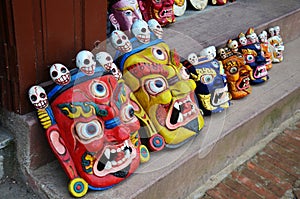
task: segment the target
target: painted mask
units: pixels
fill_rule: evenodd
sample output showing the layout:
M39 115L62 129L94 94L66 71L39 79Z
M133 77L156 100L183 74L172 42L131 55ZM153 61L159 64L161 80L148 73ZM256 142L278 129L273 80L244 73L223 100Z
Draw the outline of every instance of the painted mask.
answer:
M269 47L271 54L271 59L273 63L278 63L283 61L283 56L284 46L280 37L275 35L269 38L268 39Z
M174 5L173 7L174 11L174 15L176 16L180 16L184 15L185 12L187 7L187 0L174 0Z
M148 44L137 45L134 50L118 58L119 66L123 72L123 77L126 83L132 90L136 98L144 109L145 113L150 119L156 132L163 137L167 147L172 148L178 147L185 143L193 137L198 134L204 125L204 121L199 109L194 98L194 92L196 85L194 81L190 79L184 67L180 62L178 54L174 51L170 50L168 45L161 40L153 38ZM134 37L132 41L134 47L135 45Z
M138 119L135 117L134 112L138 108L137 104L130 99L131 91L122 80L117 81L114 76L107 72L102 67L97 67L93 75L87 76L76 68L71 71L72 76L69 84L63 86L59 85L49 88L48 97L50 106L38 110L38 116L43 126L46 130L48 141L53 151L70 179L69 190L73 196L78 197L85 195L88 189L95 190L105 190L115 185L124 180L136 170L139 165L140 159L140 147L138 133L140 127Z
M271 60L272 54L269 47L269 43L267 37L267 33L266 31L262 31L261 34L258 35L262 51L264 56L266 60L266 69L269 70L272 68L272 58Z
M226 77L224 74L220 64L218 60L214 59L210 60L206 57L200 57L199 60L199 64L195 66L191 65L188 61L184 64L190 73L190 77L195 81L197 86L195 92L197 96L200 109L203 111L204 115L210 115L213 113L222 112L224 109L229 107L230 103L230 96L227 85Z
M255 42L257 41L257 36L255 36L253 27L248 29L246 37L249 37L247 45L241 46L239 47L239 51L242 53L247 65L248 65L252 68L253 78L255 79L251 79L250 82L252 84L259 84L264 82L268 80L269 78L266 66L266 60L265 58L259 42Z
M198 10L202 10L206 8L208 3L208 0L190 0L190 3L194 9Z
M108 1L109 5L109 11L110 13L109 18L112 24L117 30L121 30L125 32L129 31L130 32L133 22L137 19L142 19L142 15L139 8L137 1L138 0L110 0Z
M174 0L138 0L141 12L145 21L147 21L151 19L156 19L162 26L166 26L168 24L175 22L175 17L173 8L174 2Z
M250 85L250 81L251 77L253 80L252 74L252 70L250 66L246 65L242 54L238 52L235 52L231 53L226 53L226 56L222 55L222 58L221 58L224 69L228 83L228 88L230 93L232 97L232 99L239 99L244 97L251 93L252 89ZM225 52L228 50L224 49L223 50L219 50L219 52Z
M227 3L229 1L227 0L211 0L212 5L223 5Z

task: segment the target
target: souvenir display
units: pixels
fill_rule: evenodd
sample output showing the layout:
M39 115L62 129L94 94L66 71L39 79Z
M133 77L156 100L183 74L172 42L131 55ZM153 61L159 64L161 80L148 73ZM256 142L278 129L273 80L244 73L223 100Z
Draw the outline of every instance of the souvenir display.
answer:
M76 68L70 71L71 75L61 74L66 76L63 82L53 79L58 84L50 87L47 93L41 86L34 86L29 89L29 99L37 110L39 119L46 132L46 134L49 144L70 180L69 186L69 190L72 195L76 197L81 197L85 195L88 189L95 190L104 190L110 188L124 180L128 177L138 168L140 161L147 161L149 158L149 153L147 148L140 144L140 140L138 132L140 125L138 119L134 116L134 111L138 109L138 105L130 99L131 92L129 88L125 85L123 80L117 81L115 77L109 73L103 68L97 66L94 70L93 74L86 74L84 70L80 70ZM54 64L50 70L51 76L55 77L60 65Z
M205 56L201 57L198 57L198 64L192 64L188 61L184 61L184 65L190 73L190 77L196 82L196 86L195 93L197 95L199 107L203 111L204 115L210 115L213 113L221 112L230 106L230 93L229 95L225 74L223 73L222 64L218 60L214 59L210 59Z
M171 23L175 22L174 7L173 9L174 4L174 0L161 0L157 1L147 0L138 0L138 1L143 18L145 21L149 21L151 19L156 19L160 25L165 26Z
M266 60L266 69L269 70L272 68L272 58L271 60L272 55L269 47L269 41L268 43L267 33L266 31L262 31L260 35L259 33L259 39L264 56Z
M197 106L194 96L194 92L196 85L194 81L190 79L185 69L181 63L178 55L174 50L170 50L168 45L162 40L158 38L151 32L151 41L146 44L141 42L136 38L132 38L131 42L133 46L133 50L117 58L117 64L123 73L123 77L126 83L132 90L136 98L143 108L145 112L143 117L148 116L150 120L144 123L141 116L141 126L146 126L153 125L154 131L163 137L166 147L173 148L180 146L198 134L204 125L204 120Z
M228 89L232 97L232 99L239 99L244 97L251 93L252 89L250 85L250 79L253 79L252 74L252 70L250 66L246 65L242 54L238 52L235 51L235 48L231 49L224 47L226 48L221 48L218 50L219 56L219 58L222 62L223 66L226 76L228 87Z
M270 36L268 39L269 47L271 54L271 59L273 63L283 62L283 55L284 47L282 39L280 35L280 30L279 26L276 26L268 29Z
M125 32L129 35L131 35L127 32L130 32L133 22L137 19L142 19L142 15L140 10L138 4L137 0L109 0L108 3L109 19L112 24L116 30L121 30Z
M191 5L192 5L193 8L197 10L201 10L205 9L208 3L208 0L189 0Z
M266 60L263 54L259 40L257 34L255 33L253 28L249 28L246 34L246 42L245 39L245 35L241 33L240 35L239 33L239 40L240 44L239 47L239 51L242 53L247 65L249 65L252 69L252 75L254 79L250 79L250 84L254 85L255 84L259 84L264 82L268 80L269 78L268 73L266 67Z
M186 10L187 4L187 0L174 0L174 5L173 7L174 11L174 15L176 16L180 16L184 15L184 14Z

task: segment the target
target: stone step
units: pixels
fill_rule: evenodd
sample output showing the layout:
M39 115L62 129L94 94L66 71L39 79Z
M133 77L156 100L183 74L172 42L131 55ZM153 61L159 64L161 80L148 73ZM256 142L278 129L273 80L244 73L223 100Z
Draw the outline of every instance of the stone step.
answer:
M190 52L197 52L210 45L220 46L225 44L228 39L234 38L241 32L246 32L249 27L254 27L259 32L264 29L277 25L281 27L282 36L285 43L284 62L274 65L270 72L270 80L262 85L254 86L252 94L241 100L232 101L232 106L224 112L205 118L205 126L200 135L178 149L167 149L152 154L149 162L141 165L133 175L125 181L107 191L89 191L85 197L86 198L184 198L207 181L213 175L224 168L250 147L263 138L282 122L291 116L300 106L299 96L300 92L300 69L298 65L300 61L298 50L300 43L300 5L299 0L267 0L263 1L255 0L250 1L244 0L239 0L234 3L218 7L210 7L205 10L187 14L189 15L178 19L176 23L166 28L165 39L168 44L177 50L182 57L186 57ZM67 186L69 181L57 161L48 161L39 154L43 154L53 160L52 156L47 153L40 153L48 150L48 144L40 146L34 135L38 134L43 137L43 130L37 127L34 114L29 114L25 120L29 123L30 129L38 132L30 132L29 143L39 147L30 147L30 154L35 154L31 160L30 166L25 169L29 184L41 197L50 198L70 198Z
M13 136L4 128L0 126L0 180L8 176L12 176L13 173L15 169L15 153L13 140Z

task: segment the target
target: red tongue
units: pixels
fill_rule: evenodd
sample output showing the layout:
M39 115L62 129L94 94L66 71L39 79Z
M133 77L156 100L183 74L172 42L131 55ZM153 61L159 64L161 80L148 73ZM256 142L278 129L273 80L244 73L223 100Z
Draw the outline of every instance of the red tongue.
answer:
M191 109L191 102L188 102L181 105L181 113L184 113L182 114L189 112Z

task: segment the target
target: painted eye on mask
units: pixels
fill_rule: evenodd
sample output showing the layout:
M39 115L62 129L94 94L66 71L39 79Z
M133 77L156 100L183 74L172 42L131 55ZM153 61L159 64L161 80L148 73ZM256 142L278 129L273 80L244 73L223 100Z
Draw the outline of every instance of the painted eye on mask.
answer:
M133 106L132 105L128 105L126 106L122 109L122 113L121 116L124 122L128 122L135 118Z
M152 48L152 53L155 58L159 60L166 60L167 57L163 50L159 48Z
M254 56L252 55L246 55L246 61L249 63L251 63L255 61Z
M80 139L84 141L88 141L96 137L102 136L103 134L103 130L101 124L96 120L86 123L80 123L82 122L77 123L75 127L76 131L77 134Z
M212 82L213 82L214 77L212 76L214 75L208 74L201 76L201 82L204 84L208 84Z
M233 74L237 73L238 69L235 67L231 67L233 68L230 68L229 72L232 74Z
M217 61L213 61L211 62L214 68L219 68L220 65L219 64Z
M108 90L105 84L101 82L94 82L91 87L91 90L94 96L99 98L103 98L103 97L107 96L107 90Z
M145 86L147 91L150 95L156 95L160 93L165 90L166 90L167 86L167 85L164 79L162 78L156 78L148 80L145 82Z
M126 10L124 13L125 18L126 17L129 17L133 15L131 10Z

